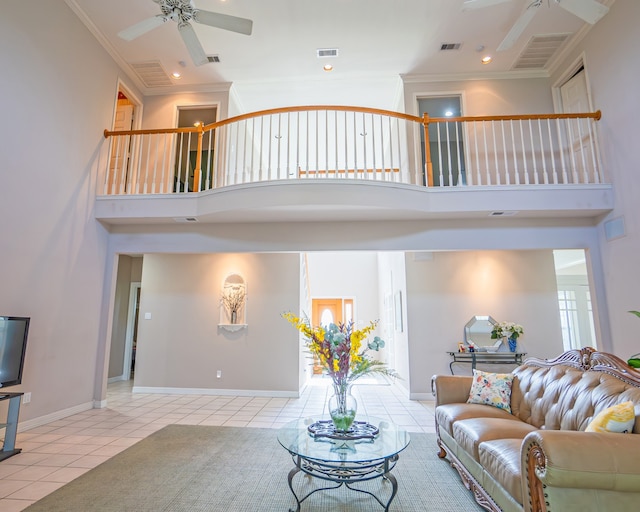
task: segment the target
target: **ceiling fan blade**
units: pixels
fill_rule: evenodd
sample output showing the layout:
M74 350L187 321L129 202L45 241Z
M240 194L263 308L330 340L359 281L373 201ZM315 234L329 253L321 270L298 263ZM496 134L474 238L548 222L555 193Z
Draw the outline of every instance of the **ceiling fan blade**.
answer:
M251 35L253 20L203 10L195 9L194 12L194 20L199 23L218 28L247 35Z
M559 6L590 24L594 24L599 21L602 17L608 13L609 8L601 4L595 0L556 0Z
M465 0L463 3L462 10L470 10L483 8L492 6L507 2L512 0Z
M195 65L198 66L205 64L209 62L205 52L192 26L187 23L177 25L179 32L186 46Z
M516 21L501 43L497 48L497 51L503 51L511 48L520 37L537 12L538 8L543 4L540 0L539 2L535 2L529 5L526 9Z
M144 20L119 32L118 36L126 41L130 41L165 23L169 19L162 15L157 15L157 16L150 18Z

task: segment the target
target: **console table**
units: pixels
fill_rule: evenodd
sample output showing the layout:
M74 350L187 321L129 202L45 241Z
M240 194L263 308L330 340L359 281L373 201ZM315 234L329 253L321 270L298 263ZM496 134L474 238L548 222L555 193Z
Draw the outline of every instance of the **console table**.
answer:
M0 453L0 461L22 452L21 449L16 449L15 446L21 397L24 393L21 392L17 393L0 393L0 401L9 400L9 405L7 413L7 419L6 423L0 423L0 428L4 427L5 429L4 440L2 450Z
M451 352L447 352L452 358L450 365L450 370L452 375L454 374L453 369L453 363L461 363L470 364L472 369L476 369L476 364L511 364L518 365L522 364L525 353L517 352L487 352L483 351L469 352Z

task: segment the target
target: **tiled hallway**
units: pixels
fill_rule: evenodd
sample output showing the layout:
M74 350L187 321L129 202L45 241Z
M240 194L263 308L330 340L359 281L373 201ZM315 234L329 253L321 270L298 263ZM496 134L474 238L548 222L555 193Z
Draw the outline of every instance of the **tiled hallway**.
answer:
M147 394L131 394L131 382L118 382L108 386L108 408L89 410L18 434L16 446L23 452L0 463L0 512L17 512L166 425L171 423L264 428L278 428L288 421L301 417L320 417L330 392L329 380L320 378L313 381L298 399L257 397ZM379 418L393 421L411 432L434 432L433 402L420 402L407 399L404 391L393 385L369 383L363 379L359 385L354 386L354 395L358 401L358 419Z

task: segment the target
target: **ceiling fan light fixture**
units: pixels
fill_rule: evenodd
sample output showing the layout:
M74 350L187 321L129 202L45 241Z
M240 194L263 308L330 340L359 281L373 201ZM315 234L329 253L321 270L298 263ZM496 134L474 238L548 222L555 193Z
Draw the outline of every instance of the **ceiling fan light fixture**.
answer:
M160 8L161 14L137 23L119 32L118 36L126 41L130 41L146 33L170 20L176 22L179 33L195 65L199 66L210 62L207 57L190 22L194 22L216 28L247 35L252 35L252 20L204 10L198 9L193 5L192 0L153 0Z

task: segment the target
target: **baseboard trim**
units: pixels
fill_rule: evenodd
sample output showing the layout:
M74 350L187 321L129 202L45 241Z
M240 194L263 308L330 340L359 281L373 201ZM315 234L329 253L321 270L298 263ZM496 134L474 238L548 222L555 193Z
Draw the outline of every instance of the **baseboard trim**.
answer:
M21 432L45 425L51 422L79 413L95 408L93 402L87 402L70 408L65 409L49 414L25 421L20 421L18 425L18 432Z
M286 398L299 398L301 393L294 391L253 390L239 389L220 389L198 388L178 388L134 386L131 391L134 393L159 394L207 395L232 396L255 397Z
M430 392L428 393L410 393L409 395L409 399L412 400L425 401L429 401L433 402L435 401L435 397Z

